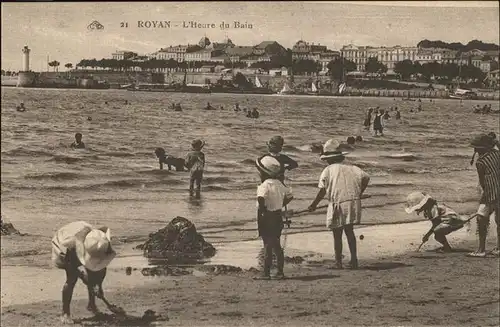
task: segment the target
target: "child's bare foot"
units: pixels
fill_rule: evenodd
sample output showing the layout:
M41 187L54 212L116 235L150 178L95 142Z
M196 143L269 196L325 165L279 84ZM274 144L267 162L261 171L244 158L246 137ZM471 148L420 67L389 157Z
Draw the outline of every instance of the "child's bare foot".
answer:
M349 262L348 267L350 269L355 270L359 268L358 265L358 261L357 260Z
M87 307L87 310L94 314L94 315L98 315L102 313L97 308L95 305L90 305L90 303Z
M74 324L74 321L71 319L69 314L63 314L60 318L61 322L64 324Z

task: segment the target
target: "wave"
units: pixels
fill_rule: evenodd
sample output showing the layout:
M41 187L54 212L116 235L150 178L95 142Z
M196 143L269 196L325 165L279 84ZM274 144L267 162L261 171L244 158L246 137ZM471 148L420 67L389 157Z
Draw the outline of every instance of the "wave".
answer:
M132 157L136 154L133 153L125 152L106 152L101 154L102 156L115 157Z
M428 174L434 172L430 170L429 169L417 168L390 168L389 170L392 172L410 174Z
M204 183L228 183L232 181L231 179L227 177L220 176L218 177L204 177Z
M24 148L19 147L11 150L1 152L2 156L8 156L12 157L23 156L38 157L43 156L50 157L54 154L46 151L36 150L31 150Z
M47 179L52 180L71 180L78 179L82 177L82 175L76 173L64 172L61 172L57 173L49 173L33 174L29 174L24 177L26 179L39 180L43 180Z
M253 159L245 159L239 162L242 164L249 165L255 165L255 160Z

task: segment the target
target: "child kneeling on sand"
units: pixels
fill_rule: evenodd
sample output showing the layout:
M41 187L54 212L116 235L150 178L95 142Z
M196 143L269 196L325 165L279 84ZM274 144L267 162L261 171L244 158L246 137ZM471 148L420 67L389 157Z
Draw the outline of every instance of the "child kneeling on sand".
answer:
M336 266L340 269L342 268L342 233L345 231L351 255L351 260L350 265L352 269L357 269L358 265L356 243L353 227L354 224L359 224L361 220L361 198L370 180L369 176L362 170L358 167L351 165L343 164L345 156L348 152L342 152L340 143L332 139L326 142L323 148L323 153L320 159L327 161L328 165L321 174L318 186L320 189L315 199L309 207L309 211L314 211L319 203L326 195L329 202L327 213L327 219L326 226L333 231Z
M96 229L91 225L83 221L77 221L66 225L58 230L52 240L52 261L57 268L66 270L66 281L63 287L62 294L63 309L61 320L64 323L72 323L70 316L70 305L73 293L74 287L79 278L87 285L89 300L87 309L95 314L99 313L95 303L95 298L96 294L100 298L104 297L102 286L103 281L106 275L106 268L116 255L115 251L112 249L110 239L110 230L106 227Z
M283 184L278 178L283 172L283 167L277 159L269 155L266 155L256 160L256 166L259 172L262 183L257 189L258 212L257 217L259 236L262 238L264 246L264 262L263 275L260 279L270 279L270 273L272 262L272 252L274 252L277 258L277 273L274 278L280 279L284 279L284 254L280 242L281 233L284 226L282 215L282 208L288 204L293 198L290 189Z
M432 222L432 226L428 232L423 236L422 241L424 243L428 241L429 238L433 233L436 241L442 244L442 248L437 249L438 252L451 252L452 249L446 238L447 235L463 227L465 223L455 211L443 204L438 204L436 200L424 192L414 192L408 195L405 211L409 214L415 212L419 215L422 211L424 216Z

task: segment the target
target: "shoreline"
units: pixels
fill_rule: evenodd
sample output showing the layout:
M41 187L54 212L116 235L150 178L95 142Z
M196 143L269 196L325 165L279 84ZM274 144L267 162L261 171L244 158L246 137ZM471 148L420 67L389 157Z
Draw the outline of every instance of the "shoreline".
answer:
M255 272L246 271L239 273L217 274L206 273L197 275L160 277L140 277L143 283L130 287L109 287L109 279L126 273L113 271L104 284L108 299L124 308L131 318L140 316L144 310L151 309L170 318L168 322L155 322L154 326L267 326L272 325L305 326L400 325L420 325L449 326L494 325L498 323L499 315L498 258L475 259L465 257L465 248L472 249L476 241L468 238L452 244L457 252L442 255L425 249L419 253L407 252L377 259L367 259L360 261L360 270L332 270L332 257L316 257L308 263L296 264L286 264L285 269L288 278L283 281L254 281ZM6 326L25 326L42 325L59 326L60 301L58 297L53 299L47 298L31 303L2 306L2 323ZM112 316L105 316L108 321L93 320L86 310L86 289L79 282L72 304L73 318L82 326L121 326L123 322L111 320ZM49 287L55 289L59 295L64 278L58 269L43 270L56 273L55 282L38 284L42 288ZM493 246L493 239L488 237L488 247ZM98 307L105 311L105 306L98 301ZM135 270L129 280L134 278Z
M204 92L197 92L157 91L137 90L133 92L159 93L206 94L212 94L255 96L305 97L332 98L371 98L395 98L396 100L407 101L409 100L414 102L418 99L460 100L461 99L452 98L447 95L437 95L439 91L422 91L408 90L386 89L351 89L343 95L329 95L293 94L289 94L283 95L275 93L265 94L258 93L218 92L212 92L208 93ZM39 86L37 87L22 87L22 89L37 89L78 90L119 91L128 91L125 89L105 88L61 87L55 87L47 86L45 87ZM466 101L495 101L500 100L500 94L497 89L490 92L481 92L477 99L462 99ZM2 85L1 88L19 88L16 86L6 85ZM408 91L412 94L408 99Z

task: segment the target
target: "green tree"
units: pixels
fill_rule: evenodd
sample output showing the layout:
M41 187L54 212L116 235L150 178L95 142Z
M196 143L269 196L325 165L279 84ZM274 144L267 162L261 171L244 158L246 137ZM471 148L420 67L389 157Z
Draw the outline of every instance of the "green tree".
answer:
M383 64L379 62L377 58L375 57L370 57L365 65L365 71L368 73L379 73L383 70L382 66Z
M394 71L395 73L400 75L402 80L406 80L410 78L412 76L411 75L415 74L415 66L414 66L412 61L407 59L402 61L398 61L394 66Z
M332 60L327 64L328 72L329 70L329 75L335 80L340 81L344 80L344 74L346 74L349 72L354 71L357 69L357 65L352 61L349 60L342 57L342 58Z

